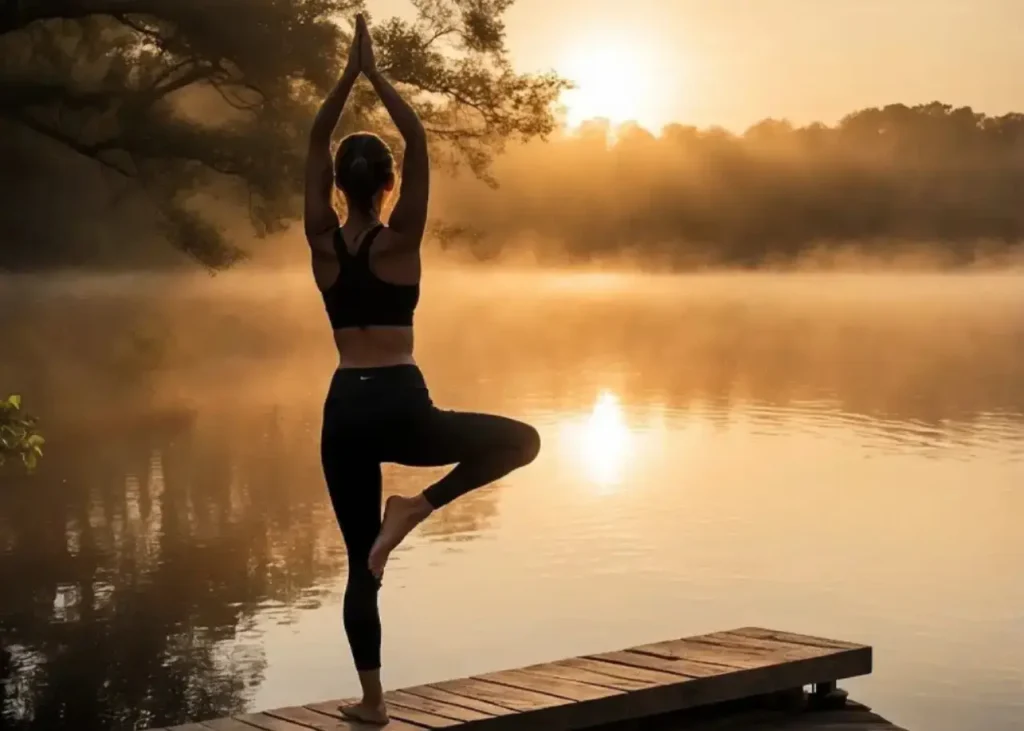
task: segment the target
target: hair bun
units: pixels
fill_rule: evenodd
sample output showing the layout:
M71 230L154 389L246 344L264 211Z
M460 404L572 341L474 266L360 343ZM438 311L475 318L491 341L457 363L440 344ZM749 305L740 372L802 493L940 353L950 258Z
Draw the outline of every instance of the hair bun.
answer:
M364 173L368 170L369 164L367 158L364 156L357 156L352 162L350 166L350 171L353 173L360 174Z

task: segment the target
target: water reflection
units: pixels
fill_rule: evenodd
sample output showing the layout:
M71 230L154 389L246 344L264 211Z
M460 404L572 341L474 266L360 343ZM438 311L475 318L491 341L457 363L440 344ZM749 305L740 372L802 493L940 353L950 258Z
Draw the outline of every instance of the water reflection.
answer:
M637 626L671 632L714 628L748 602L791 623L861 610L865 629L885 638L892 607L868 605L875 594L910 604L909 586L939 609L917 616L931 643L985 626L1004 628L984 607L1024 613L1024 595L1012 575L1024 549L1011 517L1020 512L1024 447L1024 308L939 300L879 307L874 301L746 304L739 298L653 291L584 293L563 289L535 293L535 308L524 315L469 292L455 304L428 299L419 353L436 401L444 407L492 410L528 419L541 427L546 449L531 468L434 514L397 555L385 599L394 683L545 659L548 652L582 652L631 643ZM10 330L22 360L0 362L0 382L21 383L47 425L48 453L37 477L0 477L0 707L5 729L127 729L218 716L266 703L289 703L351 692L338 604L346 568L344 552L323 487L317 452L320 410L332 357L312 303L194 300L158 317L175 325L163 368L145 371L84 339L60 340L69 312L123 325L124 302L39 303L32 336ZM444 472L388 467L386 491L410 495ZM1020 682L1024 674L990 647L992 685ZM971 597L940 597L935 586L969 576L981 582ZM231 319L233 340L185 326L219 318ZM864 546L861 528L881 514L897 522ZM987 710L990 729L1019 709L1001 696ZM463 337L460 314L472 311L477 337ZM846 506L823 516L816 508L824 502ZM957 551L947 550L952 521L956 523ZM912 633L891 631L895 642L913 643ZM834 564L843 564L848 584L837 584ZM592 628L568 615L599 617ZM685 602L665 599L685 585ZM778 587L804 591L798 603Z
M621 484L632 449L632 437L619 398L609 390L602 390L597 397L589 415L578 419L566 419L563 428L562 440L566 446L574 452L579 468L593 484L601 488L609 488Z

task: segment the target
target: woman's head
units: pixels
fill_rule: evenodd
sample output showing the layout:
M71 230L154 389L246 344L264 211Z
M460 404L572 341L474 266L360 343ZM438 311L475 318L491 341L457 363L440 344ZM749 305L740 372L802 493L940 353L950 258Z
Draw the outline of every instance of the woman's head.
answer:
M370 133L355 133L344 138L337 151L335 159L335 181L337 186L344 194L350 207L365 213L379 212L384 194L393 189L395 180L393 155L387 144L377 135Z

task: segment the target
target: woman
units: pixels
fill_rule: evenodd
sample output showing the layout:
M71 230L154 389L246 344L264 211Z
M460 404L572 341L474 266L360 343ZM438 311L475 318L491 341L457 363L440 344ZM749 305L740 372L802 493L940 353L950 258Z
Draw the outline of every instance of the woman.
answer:
M421 271L420 248L427 217L429 163L425 131L416 114L376 68L372 42L364 18L359 14L346 69L317 114L311 130L306 174L305 231L312 253L313 275L322 293L340 357L325 403L321 450L325 480L347 549L349 569L344 602L344 623L363 691L362 702L340 709L350 719L379 724L389 722L380 679L381 626L376 599L388 555L420 521L455 499L533 461L541 445L535 428L504 417L439 410L432 404L425 381L413 358L413 312L418 302ZM374 134L356 133L344 138L332 162L330 140L358 74L366 75L405 141L399 196L386 227L379 219L382 204L395 185L393 156L387 145ZM447 475L414 498L389 496L381 521L381 464L385 462L414 466L456 465ZM331 202L334 184L340 189L347 203L347 216L341 225Z

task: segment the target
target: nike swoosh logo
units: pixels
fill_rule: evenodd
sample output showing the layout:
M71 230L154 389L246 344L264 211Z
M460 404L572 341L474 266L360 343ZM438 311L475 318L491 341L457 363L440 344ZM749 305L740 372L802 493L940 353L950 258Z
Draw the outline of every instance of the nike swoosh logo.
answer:
M370 376L361 376L359 377L361 381L371 380L374 377Z

